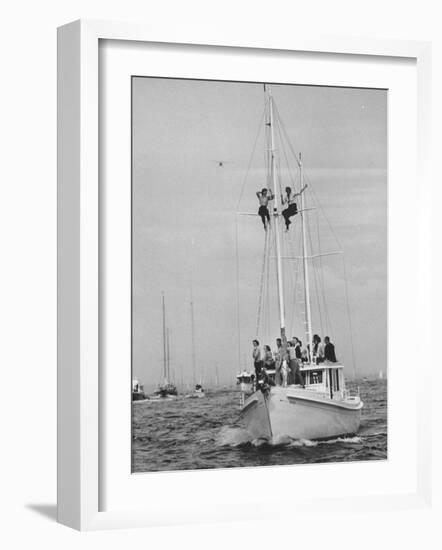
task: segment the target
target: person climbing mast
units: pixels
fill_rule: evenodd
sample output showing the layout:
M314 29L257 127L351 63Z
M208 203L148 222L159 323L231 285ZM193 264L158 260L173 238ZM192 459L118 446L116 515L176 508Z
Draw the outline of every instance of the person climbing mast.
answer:
M260 206L258 212L259 217L260 215L265 231L267 228L270 224L270 216L268 206L269 201L275 199L270 190L263 188L262 190L257 192L256 194L258 198Z
M287 232L289 230L289 226L291 223L290 218L298 213L296 201L296 197L301 195L305 190L307 188L307 184L305 184L299 192L292 195L292 191L290 187L285 187L285 196L281 196L282 205L286 207L282 212L282 216L284 217Z

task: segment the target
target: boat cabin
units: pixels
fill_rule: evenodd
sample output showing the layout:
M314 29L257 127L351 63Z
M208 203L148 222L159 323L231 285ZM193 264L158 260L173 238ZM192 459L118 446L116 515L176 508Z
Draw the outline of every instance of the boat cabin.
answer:
M321 393L332 399L340 400L348 398L349 392L346 390L343 370L344 366L339 363L333 363L328 361L318 364L306 364L301 367L300 370L304 377L305 383L305 389L311 391Z
M132 399L135 400L140 400L145 398L145 395L143 385L140 384L137 378L134 377L132 381Z
M250 393L254 391L255 373L244 371L236 376L237 383L240 387L240 392Z

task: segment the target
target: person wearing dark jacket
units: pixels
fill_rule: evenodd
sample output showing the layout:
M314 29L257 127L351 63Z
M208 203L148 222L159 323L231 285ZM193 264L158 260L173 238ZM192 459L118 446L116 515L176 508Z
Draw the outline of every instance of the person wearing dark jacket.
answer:
M324 351L324 356L325 360L331 362L336 363L337 361L334 345L330 342L330 339L327 335L324 339L325 346Z

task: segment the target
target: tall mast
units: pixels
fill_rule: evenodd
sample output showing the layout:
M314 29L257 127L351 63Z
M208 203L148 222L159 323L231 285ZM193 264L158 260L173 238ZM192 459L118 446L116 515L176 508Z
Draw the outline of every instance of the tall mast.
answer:
M301 192L301 209L302 231L302 247L304 284L305 314L305 326L308 348L310 351L310 363L313 357L312 339L311 316L310 294L309 285L308 260L308 254L307 241L306 228L305 197L304 199L305 193ZM301 153L299 153L299 162L298 162L300 177L300 185L301 191L303 186L302 177L302 168Z
M194 385L196 382L196 365L195 350L194 319L193 293L192 286L191 289L190 309L191 315L191 334L192 356L192 360L193 380Z
M276 165L276 152L274 140L273 117L273 99L269 88L269 115L270 137L271 176L274 199L274 218L276 227L275 228L277 280L278 292L278 300L280 320L281 337L284 350L286 346L285 319L283 288L282 267L280 237L280 214L278 210L279 202L278 198L279 192L277 188Z
M167 378L169 382L171 380L170 373L170 354L169 335L169 329L167 326L166 331L166 338L167 358Z
M167 375L167 359L166 336L166 330L165 307L165 299L164 292L162 292L162 306L163 328L163 366L164 384L168 384Z

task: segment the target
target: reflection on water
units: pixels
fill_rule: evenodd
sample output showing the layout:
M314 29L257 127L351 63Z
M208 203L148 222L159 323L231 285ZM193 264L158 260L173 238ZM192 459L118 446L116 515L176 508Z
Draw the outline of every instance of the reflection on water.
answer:
M213 392L200 399L187 399L179 396L173 400L146 401L133 406L132 472L240 467L247 466L286 465L300 463L312 463L387 459L387 380L359 381L361 396L364 402L359 433L355 437L337 438L325 441L293 440L286 436L270 443L253 440L239 422L239 393L234 391ZM352 383L347 384L352 390Z

